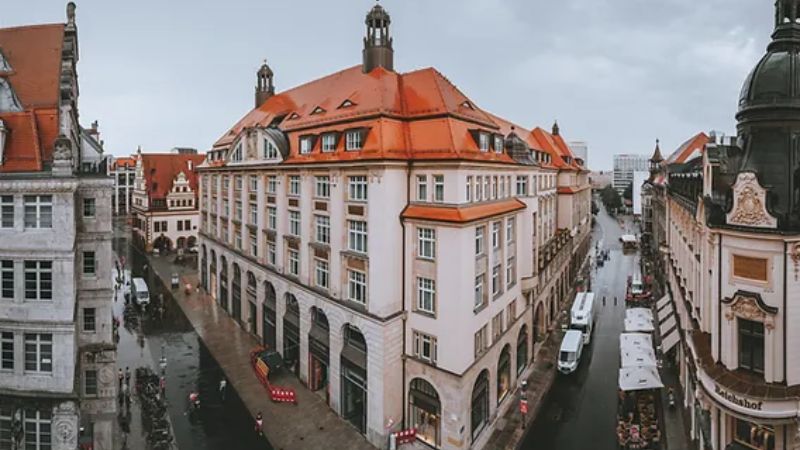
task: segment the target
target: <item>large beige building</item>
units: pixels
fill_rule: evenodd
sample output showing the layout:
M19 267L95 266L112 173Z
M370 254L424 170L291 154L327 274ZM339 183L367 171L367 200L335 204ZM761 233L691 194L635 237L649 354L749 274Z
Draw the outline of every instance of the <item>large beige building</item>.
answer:
M217 142L200 168L200 283L235 320L270 347L278 350L301 380L378 447L386 447L388 433L414 426L420 439L435 448L482 448L499 413L512 406L517 378L529 368L539 342L550 327L589 246L589 174L571 152L557 131L527 130L482 110L434 68L402 73L394 71L390 16L378 5L368 13L363 63L286 91L275 94L272 69L265 65L258 71L255 107Z
M684 162L666 165L665 198L666 220L665 263L672 303L665 303L660 317L663 350L675 352L683 391L680 397L691 418L691 433L698 449L800 450L800 268L800 165L795 138L800 127L800 97L796 87L800 78L796 63L800 42L800 2L793 0L776 1L775 31L767 53L745 83L739 103L737 139L721 141L714 136L697 151L687 149L691 156Z
M108 176L101 146L78 125L78 86L76 67L79 56L74 3L67 5L67 23L63 23L0 29L0 449L73 450L81 446L112 449L116 416L115 344L112 339L112 313L111 180Z

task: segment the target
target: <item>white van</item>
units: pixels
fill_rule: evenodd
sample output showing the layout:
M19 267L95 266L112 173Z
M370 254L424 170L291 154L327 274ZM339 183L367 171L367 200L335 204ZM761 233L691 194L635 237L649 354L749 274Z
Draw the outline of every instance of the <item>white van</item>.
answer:
M146 283L143 278L133 278L131 286L131 296L137 304L141 306L145 306L149 305L150 301L149 291Z
M576 330L567 330L563 338L559 353L558 362L558 370L564 374L569 374L578 369L583 347L583 332Z
M630 292L633 297L640 296L644 293L644 287L640 271L635 270L631 279L631 290Z
M590 344L595 320L595 301L594 303L595 294L591 292L581 292L576 295L571 311L570 324L570 328L576 330L581 331L583 335L583 343L586 345Z

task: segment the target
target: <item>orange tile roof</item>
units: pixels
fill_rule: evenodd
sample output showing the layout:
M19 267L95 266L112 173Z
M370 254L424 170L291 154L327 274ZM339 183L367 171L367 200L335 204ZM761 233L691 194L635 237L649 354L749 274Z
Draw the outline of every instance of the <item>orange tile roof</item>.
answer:
M119 167L132 168L136 167L136 157L132 156L128 157L119 157L115 158L112 164L112 169L115 169Z
M166 198L173 185L173 182L180 172L183 172L189 181L190 187L196 194L198 185L197 166L204 161L206 155L200 154L188 154L166 153L161 154L153 153L142 153L140 157L142 161L143 168L143 172L150 200ZM192 161L192 170L189 169L189 161Z
M8 131L4 152L4 160L0 168L0 172L21 172L42 171L44 162L52 160L53 147L59 132L59 85L61 73L61 61L64 32L64 24L50 24L0 29L0 50L11 67L11 72L0 72L0 77L5 78L22 105L23 112L0 112L0 118Z
M709 137L703 132L701 132L692 137L680 146L666 159L666 164L683 164L696 157L701 155L704 150L705 146L709 141Z
M526 208L525 204L521 201L515 198L511 198L491 203L471 205L459 207L455 206L444 206L424 205L414 204L407 206L401 215L402 218L407 219L423 220L452 223L466 223L500 215Z

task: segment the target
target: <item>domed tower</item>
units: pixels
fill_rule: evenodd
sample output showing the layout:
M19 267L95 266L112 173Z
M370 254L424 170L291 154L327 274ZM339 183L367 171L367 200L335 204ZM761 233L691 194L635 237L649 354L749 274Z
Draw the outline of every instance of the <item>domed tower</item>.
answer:
M390 35L390 26L391 20L387 11L377 3L366 16L366 21L367 31L364 39L363 60L363 69L364 73L369 73L375 68L380 66L389 71L393 71L393 55L392 38Z
M273 74L272 69L267 65L266 60L264 62L257 72L257 81L255 89L255 107L257 108L269 98L274 95Z
M661 153L660 148L660 142L657 138L655 149L653 154L649 161L650 181L653 181L658 174L662 171L662 164L664 160Z
M800 0L776 0L775 29L766 54L756 66L745 82L742 90L737 114L739 142L744 152L738 170L755 172L760 182L768 191L766 208L778 220L778 229L800 231Z

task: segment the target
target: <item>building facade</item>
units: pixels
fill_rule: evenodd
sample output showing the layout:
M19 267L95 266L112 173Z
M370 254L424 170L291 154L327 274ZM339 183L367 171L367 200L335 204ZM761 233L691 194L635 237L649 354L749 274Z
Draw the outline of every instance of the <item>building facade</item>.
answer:
M68 3L66 23L0 29L0 204L0 347L0 448L73 450L83 443L99 448L113 448L113 428L116 417L115 344L112 339L112 310L111 183L95 143L84 142L85 135L78 123L78 89L76 69L78 46L74 3Z
M800 450L800 319L800 161L793 138L800 127L797 86L800 76L793 61L800 49L800 32L796 25L800 4L795 0L776 1L775 30L766 55L746 80L739 103L737 139L719 140L715 135L687 162L667 165L665 263L674 314L668 321L677 327L662 329L668 351L676 335L681 338L673 351L680 368L682 402L691 416L691 434L699 449L753 449Z
M568 145L572 153L576 159L583 161L584 166L588 166L588 143L585 141L570 141Z
M644 155L628 154L618 154L613 156L613 177L612 184L621 196L628 187L632 186L635 171L648 171L649 167L648 157Z
M130 157L122 157L114 158L109 173L114 181L114 189L112 197L112 211L115 216L126 216L131 213L132 198L135 183L136 169L136 156Z
M205 160L205 155L190 153L143 153L139 151L134 159L136 163L132 201L133 231L136 243L146 250L170 251L180 249L192 249L196 246L199 223L197 167Z
M576 160L557 131L527 130L480 109L434 68L402 73L394 72L390 16L377 5L368 14L362 64L276 94L271 68L264 64L257 73L255 108L217 141L200 170L200 277L202 287L245 329L282 354L290 370L379 448L386 448L388 433L415 426L418 438L436 449L481 448L491 434L494 418L512 405L518 376L527 370L544 335L552 326L580 263L577 248L588 236L589 196L588 173Z

